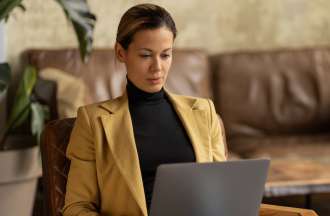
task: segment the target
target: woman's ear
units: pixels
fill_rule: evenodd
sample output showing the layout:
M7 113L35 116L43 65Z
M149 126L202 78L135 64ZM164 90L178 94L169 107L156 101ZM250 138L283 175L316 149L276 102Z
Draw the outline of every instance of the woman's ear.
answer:
M126 51L117 41L115 44L115 53L117 58L120 62L125 63L126 61Z

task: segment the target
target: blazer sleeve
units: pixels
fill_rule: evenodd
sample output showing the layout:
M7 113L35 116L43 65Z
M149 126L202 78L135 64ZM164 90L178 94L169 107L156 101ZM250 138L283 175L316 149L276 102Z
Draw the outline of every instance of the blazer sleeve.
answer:
M80 107L78 110L77 118L73 129L70 138L66 153L67 156L71 161L66 187L65 204L62 210L64 216L101 216L98 212L100 202L99 195L100 195L97 181L94 144L90 121L85 107Z
M213 100L208 99L208 101L210 109L210 128L211 144L213 161L223 161L227 160L227 150L225 134L223 124L221 119L217 113L216 112L215 107L212 101Z

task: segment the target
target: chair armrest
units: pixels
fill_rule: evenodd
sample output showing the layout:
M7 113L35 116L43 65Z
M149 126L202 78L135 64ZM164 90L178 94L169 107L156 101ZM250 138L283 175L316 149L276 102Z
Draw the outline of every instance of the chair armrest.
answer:
M319 216L312 210L304 209L280 206L264 204L261 204L259 214L259 216Z

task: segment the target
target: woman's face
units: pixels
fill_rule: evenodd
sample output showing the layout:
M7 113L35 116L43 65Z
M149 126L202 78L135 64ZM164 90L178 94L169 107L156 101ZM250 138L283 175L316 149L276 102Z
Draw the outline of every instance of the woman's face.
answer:
M172 56L173 36L172 32L165 27L159 27L161 28L140 31L135 34L127 50L124 50L117 42L116 47L116 54L120 61L125 63L127 71L127 76L130 81L140 89L146 92L153 93L161 90L165 83L167 78L168 72L170 68L172 60Z

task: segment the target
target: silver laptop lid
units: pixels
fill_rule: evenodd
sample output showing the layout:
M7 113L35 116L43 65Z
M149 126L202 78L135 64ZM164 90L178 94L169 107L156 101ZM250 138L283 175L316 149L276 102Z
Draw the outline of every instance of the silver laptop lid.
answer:
M212 216L257 216L262 198L270 160L266 159L260 159L256 160L243 160L208 163L185 163L162 165L158 167L154 187L150 213L151 216L199 216L203 215Z

